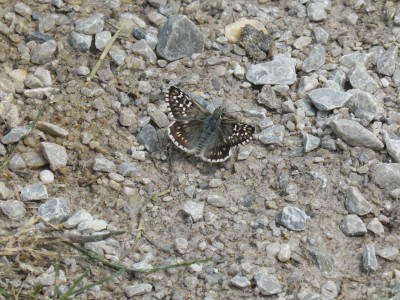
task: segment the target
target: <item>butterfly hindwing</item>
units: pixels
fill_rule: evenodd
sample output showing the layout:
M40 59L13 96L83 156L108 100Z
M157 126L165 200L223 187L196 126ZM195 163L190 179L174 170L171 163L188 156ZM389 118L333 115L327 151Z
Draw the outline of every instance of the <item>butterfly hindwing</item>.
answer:
M203 125L201 121L194 120L188 121L179 121L177 120L170 124L168 128L168 134L170 138L174 143L177 146L181 149L189 153L194 153L196 150L196 144L199 139L202 132L202 125Z

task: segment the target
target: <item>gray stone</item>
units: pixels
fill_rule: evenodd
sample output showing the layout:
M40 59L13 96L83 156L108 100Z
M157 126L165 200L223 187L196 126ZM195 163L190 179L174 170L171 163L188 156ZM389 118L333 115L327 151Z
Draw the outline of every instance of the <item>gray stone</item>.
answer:
M188 243L187 239L183 238L178 238L176 239L175 240L175 249L176 249L178 253L183 254L185 253L188 247Z
M357 187L350 187L347 191L345 203L346 208L348 212L352 214L356 214L360 216L366 215L372 211L372 205L367 201L363 195L358 189Z
M109 54L112 59L117 65L121 65L124 63L126 55L125 51L119 47L115 45L114 45L110 48L109 53Z
M372 173L372 180L380 187L389 191L400 188L400 163L387 163L389 164L383 163L379 163L375 168Z
M39 207L38 211L38 215L42 217L44 220L53 224L59 224L65 221L68 217L70 213L69 203L68 203L67 199L63 198L54 198L47 201Z
M102 220L87 220L80 223L79 224L77 228L78 231L81 232L85 232L87 233L92 232L96 232L104 230L107 228L108 224L106 221Z
M372 232L376 234L377 235L383 235L384 231L384 227L380 221L379 222L378 218L373 218L367 226L367 229Z
M0 156L4 156L7 152L7 151L3 144L0 143Z
M315 70L317 70L323 66L325 62L325 48L324 46L320 44L316 44L312 49L309 54L307 58L304 61L302 66L302 70L305 72L311 72Z
M142 283L140 284L139 284L127 286L124 289L124 291L127 297L132 298L130 297L138 296L150 293L152 290L152 284Z
M95 13L88 16L90 17L79 19L76 21L75 30L80 33L89 35L94 34L96 34L102 31L103 31L104 23L104 15L101 13Z
M237 275L231 279L231 281L232 285L238 288L245 288L249 286L250 286L251 282L250 281L247 277L243 276Z
M49 62L53 59L53 56L57 48L57 44L55 40L50 40L46 42L33 48L30 53L31 62L35 64L45 64Z
M307 10L306 10L308 18L312 21L319 22L319 21L323 21L327 19L327 13L325 12L324 5L321 3L317 2L315 3L309 3L307 6Z
M42 154L41 152L24 152L26 153L22 153L21 155L26 165L29 169L34 170L39 169L49 164L48 163L48 162Z
M190 216L191 216L194 222L197 222L203 219L204 205L203 203L200 203L189 200L184 203L182 207L183 211Z
M13 128L1 139L1 142L4 144L13 144L18 142L22 137L26 135L29 131L26 127L22 126L18 126Z
M254 146L250 145L246 145L239 148L238 157L237 155L237 160L246 160L250 155L254 149Z
M39 121L36 126L36 129L43 131L45 133L50 135L54 137L59 137L66 138L69 134L70 133L66 130L54 124Z
M400 140L388 139L387 138L385 142L386 144L386 149L389 154L394 160L395 162L399 163L400 161Z
M159 110L155 109L150 111L148 109L149 117L150 115L152 121L160 128L164 128L168 126L171 123L166 115L166 114Z
M394 260L398 257L399 253L399 249L396 247L392 246L388 246L382 249L377 252L377 255L387 260L391 260L390 261Z
M156 8L160 8L161 6L165 6L167 4L167 0L150 0L148 1L150 5Z
M285 129L286 128L282 125L273 125L261 131L258 138L263 144L281 144L283 141Z
M270 295L274 295L281 292L282 290L280 281L273 275L266 275L260 272L255 274L254 278L256 282L257 287L260 291L262 295L268 296Z
M95 46L98 50L103 51L106 46L112 37L111 32L107 31L103 31L95 34Z
M27 185L22 189L20 197L22 201L30 201L43 200L48 198L48 194L46 186L41 183L38 183L34 184Z
M128 127L137 124L137 118L136 114L134 110L128 107L124 107L120 113L119 118L119 123L123 126Z
M256 85L263 85L267 84L274 85L288 85L292 84L296 82L296 73L295 69L296 61L292 58L286 56L280 55L276 55L273 60L268 62L252 65L250 67L246 75L246 79L252 83Z
M26 213L23 202L16 200L9 200L5 201L1 201L0 204L0 208L5 215L10 219L14 221L19 221L23 219Z
M369 75L365 67L358 65L349 75L348 77L350 82L353 87L367 92L369 93L373 93L379 88L379 84Z
M156 130L155 129L152 125L148 124L142 128L137 136L137 140L140 145L142 145L151 153L159 150L159 142Z
M377 100L374 95L360 90L353 90L349 93L353 94L349 100L346 105L349 109L356 117L360 118L363 125L366 126L373 120L380 120L384 118L385 112L381 104Z
M290 260L291 252L290 245L288 243L284 243L280 245L280 250L278 254L278 259L279 261L285 263L283 262L288 262Z
M362 236L366 234L367 233L367 229L365 225L362 220L358 216L354 214L351 214L346 216L340 226L341 229L346 235L351 236Z
M308 46L312 42L312 38L308 36L300 36L293 42L293 46L297 49L302 49Z
M89 50L92 42L92 36L72 31L70 35L70 42L73 48L78 51L83 52L85 52Z
M0 200L4 200L9 198L8 197L12 195L12 194L11 190L7 188L5 184L2 182L0 182Z
M355 52L357 53L352 53L345 55L341 56L339 60L341 66L345 71L346 73L351 71L358 67L361 68L368 69L368 68L374 61L374 54L372 53L363 53Z
M92 215L84 209L80 209L77 211L63 223L63 226L66 228L70 229L74 228L78 225L83 222L91 222L93 219Z
M257 97L257 102L260 104L264 105L269 108L274 109L280 109L282 105L282 101L280 98L276 97L275 93L273 89L270 85L264 85L261 90Z
M46 158L50 165L50 170L54 171L67 165L68 156L66 150L66 148L57 144L53 143L45 142L41 142L41 149L45 158Z
M20 155L19 154L15 154L10 160L8 165L9 169L15 172L15 171L24 170L26 167L26 165L24 161Z
M322 272L331 272L333 269L335 260L331 254L324 250L319 250L311 248L307 249L308 253L311 257L318 269Z
M317 108L319 110L323 111L327 111L331 110L345 106L351 97L350 93L334 90L330 88L320 88L310 91L308 94L312 102Z
M21 2L17 2L14 6L14 11L24 17L29 17L31 16L33 11L32 10L30 7L25 4Z
M133 53L138 55L142 57L151 63L154 64L157 62L157 58L154 52L144 39L142 39L133 44L130 48Z
M24 81L24 85L27 87L31 89L43 87L43 84L41 80L35 76L29 73Z
M209 183L209 187L214 188L221 186L223 184L222 180L217 178L212 178L214 179L211 179Z
M320 138L317 137L310 134L305 134L303 140L304 151L307 153L313 150L317 149L320 143Z
M228 201L225 197L218 195L208 195L207 199L207 203L215 207L221 208L229 206L228 205Z
M94 162L92 168L94 171L105 172L114 172L116 168L116 165L111 161L107 159L103 156L102 155L98 155L94 158Z
M24 90L23 95L29 98L39 99L43 99L48 96L49 96L53 93L54 89L53 87L42 87L44 88L28 89Z
M375 253L375 248L373 244L369 244L365 246L363 250L363 256L362 260L363 264L363 270L368 274L372 273L376 271L378 267L378 262Z
M308 92L315 89L319 84L319 83L317 79L317 74L313 73L312 75L308 76L302 76L300 79L297 91L297 95L300 97L301 97L305 96Z
M156 50L160 56L169 61L173 61L181 58L190 56L196 53L202 53L204 49L205 37L195 25L186 16L180 15L168 17L168 20L161 29L158 36L158 42Z
M352 146L359 146L369 148L375 150L379 150L383 149L384 145L373 133L365 128L356 121L348 120L338 119L336 120L331 120L330 124L334 132L337 136L348 144Z
M388 48L382 55L380 55L377 61L377 72L383 75L390 76L394 74L396 66L396 62L398 55L398 46Z
M197 277L193 276L185 276L184 281L184 285L186 286L187 290L191 291L195 289L198 284L199 279L198 281Z
M326 45L329 40L329 33L325 31L322 27L314 27L313 29L313 33L316 41L318 44L322 44Z
M118 174L119 174L125 177L130 176L137 176L139 172L140 168L136 163L130 162L124 162L119 165L117 170Z
M290 230L297 231L301 231L305 230L306 226L306 222L309 217L301 210L299 208L290 206L287 206L282 209L282 211L278 213L275 219L277 223L278 223Z

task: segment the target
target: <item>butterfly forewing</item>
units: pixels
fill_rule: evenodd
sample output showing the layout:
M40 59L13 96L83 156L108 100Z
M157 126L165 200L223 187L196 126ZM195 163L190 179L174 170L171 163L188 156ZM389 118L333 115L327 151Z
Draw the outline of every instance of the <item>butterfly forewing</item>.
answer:
M191 98L178 88L172 85L166 93L166 100L168 104L172 114L176 120L182 120L195 119L200 120L210 115L210 112L200 105L198 102Z

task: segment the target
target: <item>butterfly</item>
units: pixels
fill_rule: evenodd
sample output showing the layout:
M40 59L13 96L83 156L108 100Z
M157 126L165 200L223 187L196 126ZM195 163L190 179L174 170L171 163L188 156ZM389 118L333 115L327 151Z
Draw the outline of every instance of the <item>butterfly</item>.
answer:
M166 101L175 120L168 126L168 135L174 144L185 152L196 156L207 162L216 163L226 161L231 155L231 149L235 146L249 142L253 137L255 130L254 126L239 122L225 112L225 108L218 107L211 113L198 102L190 97L178 88L171 85L166 93Z

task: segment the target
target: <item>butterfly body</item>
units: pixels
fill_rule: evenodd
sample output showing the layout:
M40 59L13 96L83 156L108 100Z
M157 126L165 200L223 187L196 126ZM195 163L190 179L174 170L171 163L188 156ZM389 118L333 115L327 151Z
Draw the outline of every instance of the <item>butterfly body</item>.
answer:
M245 143L251 140L255 130L253 126L239 122L225 113L225 109L221 107L216 108L212 114L196 101L188 96L176 87L171 86L166 94L166 100L170 108L175 120L168 128L168 135L175 145L186 152L199 157L203 160L209 162L221 162L226 160L230 157L232 147Z

